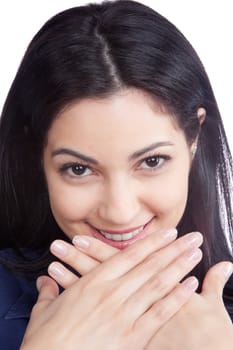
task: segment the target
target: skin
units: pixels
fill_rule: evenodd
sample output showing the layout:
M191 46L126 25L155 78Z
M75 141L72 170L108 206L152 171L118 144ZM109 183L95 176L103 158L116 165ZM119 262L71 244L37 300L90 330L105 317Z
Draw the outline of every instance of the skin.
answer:
M52 211L57 222L69 238L73 240L74 245L61 241L55 241L51 247L52 254L84 275L80 279L57 261L49 265L49 273L54 280L44 276L38 280L39 297L34 307L21 349L25 350L46 348L75 350L77 346L86 349L156 349L169 350L171 346L166 339L173 339L172 349L195 349L197 338L201 348L216 350L215 342L210 346L197 321L201 315L209 322L213 313L218 311L208 336L214 336L220 321L226 339L225 350L230 349L230 324L221 301L221 290L232 269L228 263L220 264L208 273L204 284L203 295L194 294L198 284L196 279L192 277L181 282L201 259L202 234L195 232L178 239L176 231L168 228L175 227L183 214L186 205L189 173L192 157L192 145L188 146L182 130L178 128L174 118L162 107L137 90L127 90L103 100L83 100L75 103L62 111L52 125L49 131L43 157L44 168ZM127 231L147 224L145 231L130 242L116 244L110 240L96 239L95 229L118 233ZM67 168L67 164L83 164L80 158L61 153L61 148L80 152L98 162L84 171L85 176L74 174L74 166ZM158 147L131 160L132 155L155 142ZM59 295L56 281L66 289ZM184 334L190 337L189 348L184 343ZM196 329L191 339L189 324ZM152 155L157 162L151 167ZM191 321L187 323L187 315L191 315ZM196 116L204 115L200 109Z
M185 209L188 189L188 176L192 159L191 150L186 141L185 135L176 123L174 117L140 91L133 89L122 91L115 95L105 99L85 99L75 103L65 109L54 122L48 133L47 144L44 151L44 168L52 211L57 222L68 237L72 238L78 234L96 237L93 228L109 232L127 232L147 224L146 235L158 230L176 227ZM64 148L81 153L87 157L94 159L99 164L92 164L60 150ZM82 175L75 174L74 169L80 164L90 168L85 169ZM128 242L117 244L108 239L107 243L121 249L133 242ZM134 154L152 145L151 150L138 156ZM58 170L70 163L74 165L62 173Z
M77 280L62 293L58 296L58 288L54 281L44 276L38 280L39 298L32 311L30 319L21 348L21 350L48 348L52 350L59 349L76 350L77 346L82 349L109 349L113 350L134 348L140 350L145 348L152 337L159 329L165 323L187 302L197 286L197 281L191 277L181 284L177 282L201 260L200 250L196 248L201 245L201 240L194 240L191 236L173 242L176 236L175 231L168 235L163 232L152 234L110 257L109 259L98 265L81 278ZM193 255L193 250L200 253Z
M232 264L226 262L222 262L212 267L207 273L200 294L194 293L186 303L158 330L143 349L152 350L156 349L165 350L177 350L181 349L190 350L202 349L213 350L223 349L228 350L232 349L233 335L233 328L232 323L223 304L222 295L223 288L232 271ZM102 262L117 254L117 250L95 239L88 238L89 245L79 245L79 240L74 240L75 247L71 245L67 244L67 251L64 257L56 253L53 249L54 243L51 247L52 252L63 261L67 263L75 269L82 272L85 276L87 274ZM65 288L68 288L77 282L77 277L67 269L63 276L57 276L56 281ZM191 235L187 235L182 238L186 239ZM176 241L182 244L181 239ZM82 241L87 237L82 237Z

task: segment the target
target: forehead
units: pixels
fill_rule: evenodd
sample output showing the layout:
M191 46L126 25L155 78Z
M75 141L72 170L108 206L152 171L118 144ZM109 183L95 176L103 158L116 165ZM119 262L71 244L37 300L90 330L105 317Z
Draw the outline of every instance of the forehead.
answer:
M170 118L174 128L179 128L174 114L167 109L158 99L153 98L147 93L137 89L132 88L121 90L105 98L85 98L81 100L75 101L64 108L58 115L52 125L69 122L69 119L74 119L79 116L80 122L85 121L88 123L91 118L98 118L99 122L101 117L106 117L110 120L116 119L120 122L122 118L124 122L131 121L132 117L134 118L134 122L140 116L144 123L148 122L147 116L168 117Z
M174 116L166 110L164 106L154 100L146 94L136 89L127 89L119 92L106 98L90 98L77 101L68 106L61 112L53 122L48 134L48 143L54 147L66 146L79 147L83 144L94 146L103 145L112 149L115 147L121 148L123 144L125 148L135 145L135 147L145 146L145 143L156 142L162 142L166 139L171 139L175 140L180 137L184 137L183 132L179 127Z

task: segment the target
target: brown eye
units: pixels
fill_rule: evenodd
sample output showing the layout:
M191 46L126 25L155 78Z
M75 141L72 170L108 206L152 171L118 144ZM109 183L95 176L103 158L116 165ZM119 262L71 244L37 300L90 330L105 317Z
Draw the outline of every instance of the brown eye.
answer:
M85 165L77 163L67 163L69 164L64 164L59 170L59 172L63 175L67 175L70 177L77 177L75 178L81 177L79 178L91 175L93 173L92 169Z
M70 170L71 170L73 174L80 176L84 175L85 173L88 168L85 166L81 164L77 164L72 166L71 165Z
M145 162L148 167L152 167L152 168L156 166L160 163L161 159L162 158L157 156L155 157L150 157L145 160Z
M151 156L146 158L141 162L140 167L141 168L147 170L155 171L156 170L161 167L168 161L172 158L171 157L167 155L154 155L156 156Z

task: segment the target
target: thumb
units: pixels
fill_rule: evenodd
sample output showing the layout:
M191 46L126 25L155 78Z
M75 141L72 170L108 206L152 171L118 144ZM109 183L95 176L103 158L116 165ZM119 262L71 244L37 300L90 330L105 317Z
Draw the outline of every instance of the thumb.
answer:
M233 264L230 262L225 261L217 264L210 268L205 277L202 288L202 294L205 295L211 295L215 297L222 298L223 289L226 283L233 271Z
M59 294L59 289L57 284L54 280L47 276L40 276L37 280L37 282L36 283L39 294L38 295L37 304L42 302L46 302L48 304L54 300L56 299Z

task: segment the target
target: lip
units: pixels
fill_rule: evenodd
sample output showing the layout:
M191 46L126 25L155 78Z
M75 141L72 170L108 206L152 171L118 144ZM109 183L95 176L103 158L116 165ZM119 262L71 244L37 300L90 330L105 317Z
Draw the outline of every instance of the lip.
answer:
M99 231L99 230L92 226L93 225L87 224L91 227L93 237L94 237L105 243L114 247L121 250L132 244L137 241L137 240L142 239L148 235L149 231L150 224L154 218L153 216L146 224L145 223L143 230L138 234L132 238L128 240L124 241L115 241L105 238ZM135 230L143 226L143 225L133 228L129 229L120 231L114 231L106 230L106 233L107 232L113 234L122 234L130 232ZM105 231L105 230L101 230L101 231Z

